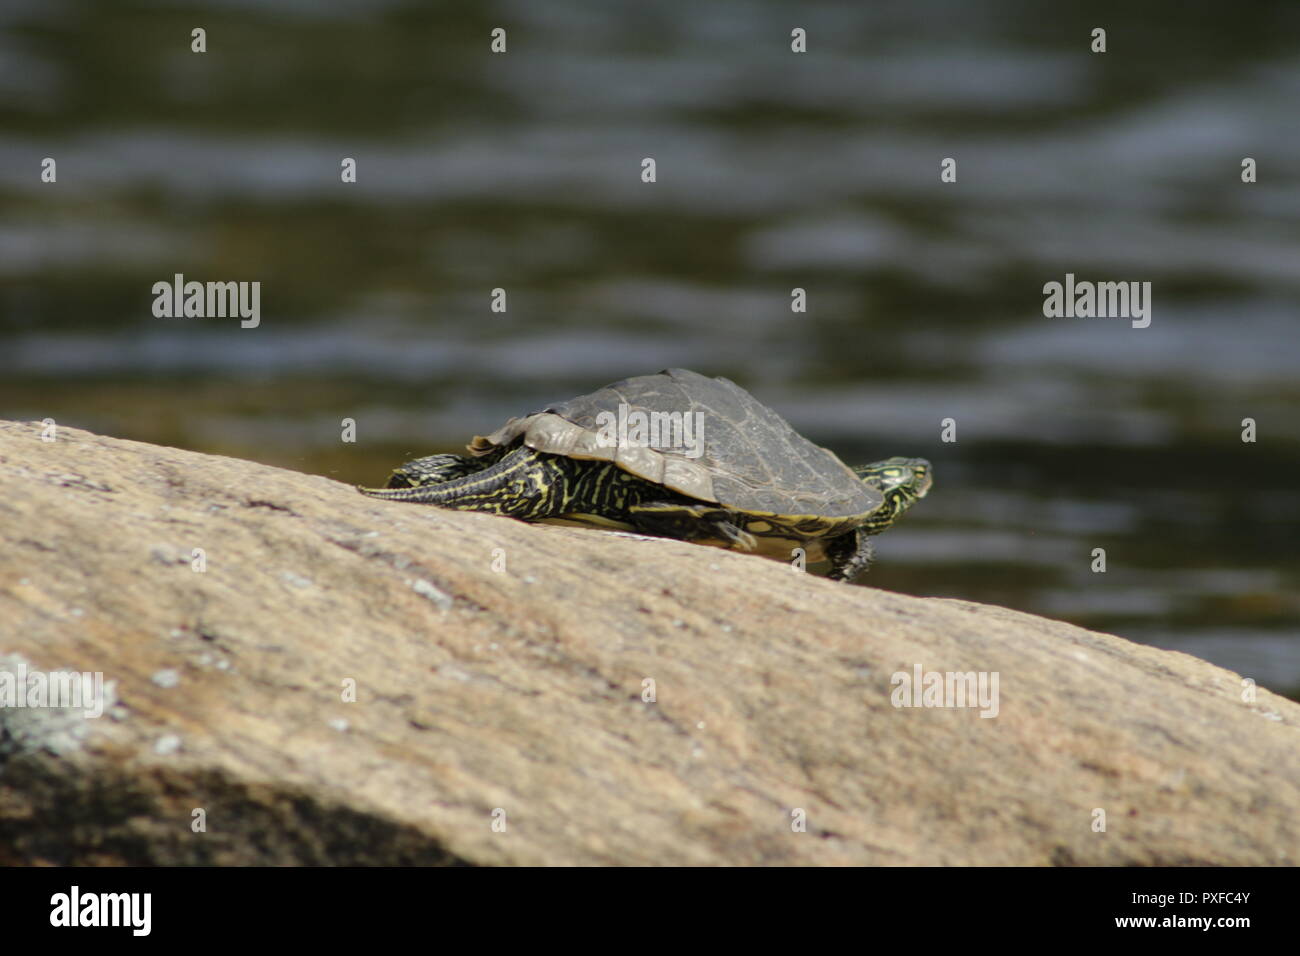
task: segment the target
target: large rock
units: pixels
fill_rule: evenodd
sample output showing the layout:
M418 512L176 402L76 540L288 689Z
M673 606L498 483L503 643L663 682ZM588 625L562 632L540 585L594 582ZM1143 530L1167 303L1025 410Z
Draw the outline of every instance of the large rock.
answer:
M61 428L48 444L36 424L0 423L0 671L102 670L112 697L106 716L89 720L76 711L6 707L0 715L0 863L951 864L1298 864L1300 706L1261 689L1252 701L1239 676L1189 656L994 607L838 585L763 559L687 545L371 500L326 478ZM995 718L969 708L893 707L891 674L924 671L996 672L1001 683ZM203 550L207 570L193 570L194 548Z

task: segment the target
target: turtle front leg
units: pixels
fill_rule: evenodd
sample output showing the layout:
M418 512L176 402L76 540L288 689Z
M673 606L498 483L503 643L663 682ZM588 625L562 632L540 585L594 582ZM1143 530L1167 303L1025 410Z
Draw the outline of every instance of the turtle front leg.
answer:
M850 583L861 574L867 570L873 559L874 551L870 536L858 530L832 539L824 544L824 550L833 565L827 576L833 580Z

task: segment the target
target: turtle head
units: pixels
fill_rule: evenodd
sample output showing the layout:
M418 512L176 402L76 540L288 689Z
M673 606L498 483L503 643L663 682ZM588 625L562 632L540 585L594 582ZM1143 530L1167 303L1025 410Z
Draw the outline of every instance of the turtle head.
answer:
M863 530L869 533L877 533L888 527L929 491L932 483L932 470L929 461L919 458L893 457L854 469L858 477L883 495L884 503L873 515Z

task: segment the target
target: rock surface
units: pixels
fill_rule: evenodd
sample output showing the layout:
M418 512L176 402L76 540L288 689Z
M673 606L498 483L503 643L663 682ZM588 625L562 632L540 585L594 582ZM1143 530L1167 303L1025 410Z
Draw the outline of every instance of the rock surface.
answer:
M0 709L0 864L172 864L1300 864L1300 706L1262 689L1249 701L1238 676L1198 659L1000 608L838 585L768 560L693 546L372 500L326 478L61 428L45 443L38 424L0 422L0 671L102 671L112 700L103 718L34 707ZM997 717L969 708L893 707L891 674L923 670L998 673Z

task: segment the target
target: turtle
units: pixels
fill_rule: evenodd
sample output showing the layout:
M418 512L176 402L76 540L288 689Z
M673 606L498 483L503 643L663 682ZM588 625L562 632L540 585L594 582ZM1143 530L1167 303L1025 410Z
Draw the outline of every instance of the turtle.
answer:
M385 488L357 487L362 493L377 498L504 515L523 520L585 525L679 539L790 560L799 547L808 562L831 561L830 578L850 583L871 564L871 536L885 530L931 489L931 463L921 458L893 457L851 470L832 452L800 436L782 417L729 379L673 368L616 382L596 391L509 421L490 435L474 437L465 454L437 454L406 462L393 471Z

